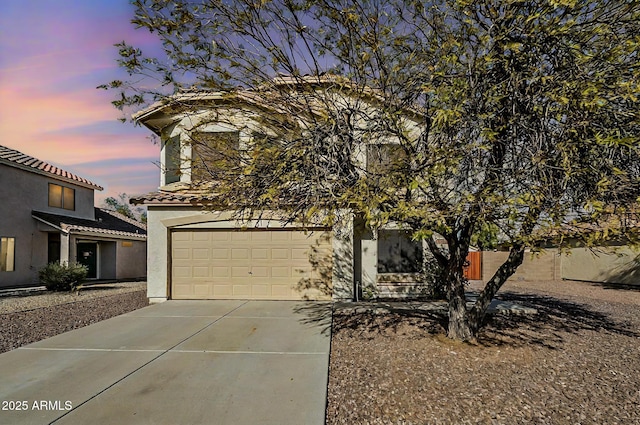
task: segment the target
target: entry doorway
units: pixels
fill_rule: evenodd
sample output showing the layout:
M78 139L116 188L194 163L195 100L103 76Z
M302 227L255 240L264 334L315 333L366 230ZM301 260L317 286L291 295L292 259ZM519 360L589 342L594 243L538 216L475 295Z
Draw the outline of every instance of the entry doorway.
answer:
M77 252L76 261L80 264L84 264L88 269L87 279L98 279L98 244L95 242L77 242Z
M48 254L47 263L59 263L61 259L61 238L59 233L48 233Z

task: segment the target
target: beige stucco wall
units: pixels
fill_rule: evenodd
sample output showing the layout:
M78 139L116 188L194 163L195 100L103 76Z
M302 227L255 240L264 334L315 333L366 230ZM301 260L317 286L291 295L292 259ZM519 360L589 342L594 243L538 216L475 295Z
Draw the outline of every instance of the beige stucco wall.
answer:
M628 284L640 284L640 251L625 246L617 247L601 247L593 249L583 248L573 248L567 252L560 254L558 249L547 249L542 253L534 255L527 253L522 264L509 280L528 280L532 281L549 280L577 280L593 282ZM498 268L508 258L508 252L491 252L485 251L483 254L482 275L485 282L489 280Z
M233 219L233 212L208 212L199 207L180 206L172 207L159 207L149 206L148 210L147 291L150 302L162 302L168 298L170 273L169 268L169 238L171 229L212 229L237 228L242 226L264 228L296 227L295 223L284 225L276 218L240 223ZM332 279L333 293L333 299L352 299L353 295L353 220L351 216L345 213L343 222L332 229L333 267Z
M135 279L147 277L147 266L146 262L147 250L147 241L133 241L118 241L116 249L116 279ZM130 242L132 246L125 246L124 242Z
M631 284L636 284L640 285L640 250L636 250L626 246L616 248L612 247L600 248L596 250L592 250L585 248L573 248L568 254L563 255L562 264L562 279L568 279L608 283Z
M557 280L561 279L561 257L557 249L551 248L539 253L526 252L524 258L523 263L509 280ZM482 254L482 278L485 282L491 279L491 278L508 257L509 253L500 251L484 251Z

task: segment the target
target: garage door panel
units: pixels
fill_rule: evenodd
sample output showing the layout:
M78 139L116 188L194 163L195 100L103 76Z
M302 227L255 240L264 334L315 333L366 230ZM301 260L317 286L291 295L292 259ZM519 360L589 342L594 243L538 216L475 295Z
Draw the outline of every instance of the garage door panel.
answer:
M324 231L304 232L290 229L280 230L241 230L219 230L172 232L172 297L179 299L221 298L297 300L309 296L313 299L329 299L331 295L308 286L309 280L322 278L326 281L317 286L330 286L331 241L330 234ZM311 263L330 268L328 272L314 271Z
M272 267L271 268L271 276L275 278L284 278L291 277L291 274L290 267L284 266L274 266Z
M252 280L253 279L263 278L267 278L270 277L269 268L270 267L262 266L264 267L260 267L252 266L250 272Z
M214 285L212 285L212 294L214 297L223 298L227 298L232 296L233 294L232 289L232 285L223 283L217 283Z
M271 233L271 240L272 242L276 242L281 241L279 242L287 241L291 240L291 232L283 231L279 231L281 232L275 232Z
M225 278L230 277L230 271L229 267L219 266L212 266L211 269L211 277L216 278Z
M249 275L250 271L250 267L248 266L234 266L236 267L231 267L231 277L234 278L245 278Z
M291 240L294 241L307 241L310 243L317 239L318 239L318 237L319 233L315 232L292 232L291 235Z
M251 235L249 231L235 231L230 233L232 242L246 242L250 240Z
M211 237L211 233L207 232L194 232L193 231L191 240L194 242L206 242L210 241Z
M192 270L192 276L195 278L210 277L210 270L208 266L204 267L193 267Z
M210 240L213 241L229 241L231 237L230 233L228 232L211 232L210 235Z
M270 258L269 255L269 249L267 248L252 248L251 251L251 259L254 260L266 260Z
M301 260L308 261L309 257L309 248L292 248L291 251L291 258L294 260Z
M206 283L202 284L198 284L194 285L194 297L200 299L209 297L210 293L210 284Z
M191 267L184 267L174 266L173 270L174 276L174 277L181 278L192 278Z
M290 254L288 249L284 248L274 248L272 249L271 250L271 256L272 260L286 260L290 258Z
M249 298L251 295L251 286L247 284L235 284L232 286L233 290L233 295L236 297L243 297Z
M286 297L290 296L291 292L291 288L289 285L279 284L276 284L272 285L272 296L275 297Z
M257 243L268 243L272 242L272 238L271 237L272 233L267 231L252 231L254 232L250 232L250 238L252 242Z
M212 248L210 251L210 259L213 260L223 260L230 259L231 255L230 250L226 248Z
M174 260L187 259L191 258L191 249L189 248L174 248L173 251L173 258Z
M199 248L206 249L210 248L212 244L210 240L195 240L197 241L192 240L190 241L185 241L191 249Z
M211 257L210 256L209 248L196 248L192 250L191 254L193 259L198 260L203 260L201 259L207 260Z
M176 242L191 241L191 236L192 234L188 232L175 232L171 235L173 236L173 241Z
M240 259L245 260L250 258L249 255L250 249L248 248L233 248L231 251L231 259L233 260Z
M271 296L270 289L270 285L264 284L256 284L251 286L252 292L252 298L256 298L261 299L267 298Z
M179 298L187 297L189 298L193 296L193 287L195 286L188 284L175 284L173 287L174 297Z

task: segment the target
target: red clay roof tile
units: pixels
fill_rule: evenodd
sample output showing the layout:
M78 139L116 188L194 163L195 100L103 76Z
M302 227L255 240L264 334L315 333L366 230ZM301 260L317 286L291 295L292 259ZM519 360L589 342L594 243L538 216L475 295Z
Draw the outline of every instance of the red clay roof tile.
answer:
M15 164L26 170L36 172L39 170L43 172L87 185L97 190L102 190L104 188L86 179L66 171L40 160L13 149L0 145L0 163L9 163L9 165Z

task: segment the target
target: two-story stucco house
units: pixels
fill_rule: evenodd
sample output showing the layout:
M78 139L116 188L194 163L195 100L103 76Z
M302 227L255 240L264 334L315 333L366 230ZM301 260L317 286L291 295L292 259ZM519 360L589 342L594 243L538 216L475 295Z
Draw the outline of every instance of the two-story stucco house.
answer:
M88 279L123 279L142 278L146 276L146 226L112 211L94 207L94 190L103 190L99 185L16 150L0 145L0 215L0 289L6 288L38 285L38 270L51 262L80 262L89 268Z
M198 159L196 149L191 142L193 133L198 132L199 138L224 140L225 144L241 151L246 150L255 134L269 134L262 119L265 103L250 91L232 92L196 92L179 94L166 101L157 103L135 114L134 119L151 130L161 141L161 178L159 191L131 199L133 203L146 205L148 209L149 248L148 255L148 295L151 303L171 299L343 299L350 300L362 295L387 297L418 293L422 287L417 266L423 263L424 243L412 241L408 233L393 227L379 230L375 236L349 210L341 213L342 220L330 228L319 227L303 228L295 223L282 224L277 211L265 211L259 219L242 222L234 220L234 211L211 209L209 193L193 183ZM364 164L376 160L370 145L357 154ZM324 284L311 286L303 284L312 280Z

